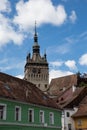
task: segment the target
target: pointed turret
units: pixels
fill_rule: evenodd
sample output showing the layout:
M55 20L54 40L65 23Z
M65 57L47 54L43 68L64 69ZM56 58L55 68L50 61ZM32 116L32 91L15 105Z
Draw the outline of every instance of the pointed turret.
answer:
M44 55L45 62L46 60L47 62L47 58L45 57L47 57L46 53L46 49Z
M34 54L38 53L39 55L40 51L40 46L38 44L38 38L36 28L36 20L35 23L35 28L34 41L33 50L33 54L36 53Z

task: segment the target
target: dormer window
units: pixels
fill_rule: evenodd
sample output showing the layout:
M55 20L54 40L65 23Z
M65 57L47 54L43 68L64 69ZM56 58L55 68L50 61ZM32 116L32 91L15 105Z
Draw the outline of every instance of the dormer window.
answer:
M62 96L61 101L63 101L63 97Z
M58 103L59 101L60 100L55 101Z

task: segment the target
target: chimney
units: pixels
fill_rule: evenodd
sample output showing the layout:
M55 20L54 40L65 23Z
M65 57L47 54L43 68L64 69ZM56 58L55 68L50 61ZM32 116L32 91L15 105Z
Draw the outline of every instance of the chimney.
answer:
M76 86L74 84L72 87L72 92L75 92L76 88Z

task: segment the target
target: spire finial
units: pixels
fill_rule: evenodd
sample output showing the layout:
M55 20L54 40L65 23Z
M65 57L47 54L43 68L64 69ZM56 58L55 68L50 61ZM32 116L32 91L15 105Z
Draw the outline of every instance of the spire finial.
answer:
M36 29L36 19L35 22L35 31L34 38L34 42L37 43L38 41L38 39Z
M37 33L36 30L36 24L37 24L35 19L35 35Z

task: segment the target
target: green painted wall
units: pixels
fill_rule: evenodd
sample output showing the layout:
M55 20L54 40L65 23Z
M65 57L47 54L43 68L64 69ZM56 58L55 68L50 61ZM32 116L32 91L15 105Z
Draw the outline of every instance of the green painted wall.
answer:
M0 103L7 104L6 120L0 120L0 130L11 130L9 129L14 130L43 130L43 129L47 130L51 130L51 129L53 130L58 129L58 125L60 128L61 126L61 111L55 110L57 109L48 108L41 106L36 106L31 104L27 104L18 102L11 101L3 99L0 99ZM15 106L20 106L21 108L21 121L15 121ZM44 111L45 123L47 123L47 127L39 126L42 125L39 121L39 114L40 110L43 110ZM30 108L34 109L34 123L30 123L28 120L28 109ZM50 125L49 122L49 112L53 112L54 114L54 125ZM50 126L57 127L57 128L49 128ZM11 125L6 125L6 123L11 123L9 124ZM33 124L32 126L28 126L26 125L31 125L29 124ZM2 123L5 123L5 124L2 125ZM35 126L35 127L33 126L34 124ZM20 126L23 125L22 127ZM15 122L15 126L14 124Z
M54 128L50 128L42 127L44 128L38 127L23 127L19 126L21 127L15 126L5 126L1 127L0 125L0 130L62 130L57 128L56 129Z

